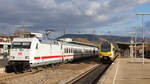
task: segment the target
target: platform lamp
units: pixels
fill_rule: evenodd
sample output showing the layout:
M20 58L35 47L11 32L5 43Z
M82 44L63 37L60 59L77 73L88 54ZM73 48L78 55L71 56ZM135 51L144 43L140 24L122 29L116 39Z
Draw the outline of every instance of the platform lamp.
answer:
M136 13L136 15L142 15L142 42L143 46L141 47L143 47L142 56L143 60L142 61L144 65L144 15L150 15L150 13Z

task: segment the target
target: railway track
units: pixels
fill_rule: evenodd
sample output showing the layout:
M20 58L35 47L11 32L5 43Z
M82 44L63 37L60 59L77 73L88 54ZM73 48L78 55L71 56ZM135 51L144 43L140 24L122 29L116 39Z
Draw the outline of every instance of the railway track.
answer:
M66 82L64 83L67 84L96 84L105 71L106 71L111 64L99 64L97 65L92 68L88 70L83 73L81 73L81 74ZM114 61L117 57L113 60Z
M0 76L0 81L12 79L25 76L28 75L37 73L44 70L53 69L57 68L59 65L60 64L55 64L57 65L52 65L48 67L47 66L43 67L45 66L41 67L38 67L38 71L37 69L32 69L32 72L18 73L19 74L11 73L7 73L9 74L4 73L4 74ZM77 61L77 63L80 63L82 61ZM85 61L87 61L86 59ZM92 58L92 60L93 60L93 59Z
M99 64L97 65L83 73L72 79L66 82L65 84L92 84L97 83L95 82L99 80L98 79L103 73L106 69L106 68L110 66L107 64L108 65L100 64Z

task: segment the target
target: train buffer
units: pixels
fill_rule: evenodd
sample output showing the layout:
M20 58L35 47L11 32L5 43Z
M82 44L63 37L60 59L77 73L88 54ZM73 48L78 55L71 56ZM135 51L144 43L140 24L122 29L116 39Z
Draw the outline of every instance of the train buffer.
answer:
M145 63L143 65L142 60L142 58L118 58L109 68L101 78L97 84L150 84L150 59L145 59Z

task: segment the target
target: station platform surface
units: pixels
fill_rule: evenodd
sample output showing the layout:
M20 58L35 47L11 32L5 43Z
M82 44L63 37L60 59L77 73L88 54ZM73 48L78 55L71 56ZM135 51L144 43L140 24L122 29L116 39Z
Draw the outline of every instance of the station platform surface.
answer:
M150 84L150 59L144 59L145 63L143 65L142 60L142 58L117 58L117 59L110 67L105 73L99 81L98 84Z

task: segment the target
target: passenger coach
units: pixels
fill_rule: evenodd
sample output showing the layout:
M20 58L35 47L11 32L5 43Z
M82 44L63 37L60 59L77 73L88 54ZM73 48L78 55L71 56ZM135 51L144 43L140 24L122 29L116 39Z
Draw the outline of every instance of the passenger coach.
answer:
M61 63L72 61L78 59L84 58L97 56L98 54L98 48L96 46L81 44L77 44L65 42L55 41L57 40L42 41L37 38L33 37L35 38L15 38L12 43L12 46L10 50L10 57L8 63L8 65L6 67L6 71L8 71L13 68L13 69L15 72L27 70L33 67L41 66L50 64Z

